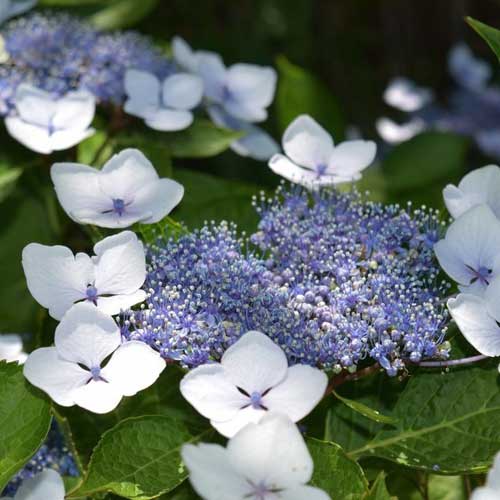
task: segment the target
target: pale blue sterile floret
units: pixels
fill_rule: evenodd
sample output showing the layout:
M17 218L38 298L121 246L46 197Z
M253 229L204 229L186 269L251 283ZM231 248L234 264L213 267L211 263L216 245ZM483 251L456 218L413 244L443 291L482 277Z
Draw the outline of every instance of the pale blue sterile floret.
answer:
M2 496L10 497L15 495L18 488L25 480L35 476L42 471L48 469L56 470L61 476L70 476L75 477L79 475L78 469L73 456L66 445L64 438L60 429L54 421L44 443L37 452L28 462L12 479L7 485L3 492Z
M220 358L226 349L248 330L258 330L266 334L283 348L291 364L303 363L337 371L344 369L356 370L358 364L369 358L380 363L390 376L404 368L407 361L416 362L426 358L448 358L447 343L443 342L448 318L443 301L449 285L438 280L439 269L433 254L433 246L440 236L440 224L435 213L367 202L356 192L345 194L330 190L310 195L301 189L284 190L280 188L274 199L255 202L261 219L258 230L250 239L238 237L235 227L226 223L207 225L176 240L159 240L148 249L149 268L145 288L149 296L141 310L129 312L122 317L122 333L126 338L142 340L158 349L164 358L192 367ZM259 404L259 395L254 393L251 404Z
M76 89L85 89L91 92L99 102L121 104L125 98L123 82L125 71L130 68L140 69L155 73L160 79L175 72L174 64L158 49L153 46L148 38L132 31L111 33L100 32L81 19L67 14L45 14L36 13L15 19L0 29L0 34L5 42L5 49L9 56L8 61L0 66L0 114L6 115L13 107L13 100L16 88L21 82L28 83L59 96Z

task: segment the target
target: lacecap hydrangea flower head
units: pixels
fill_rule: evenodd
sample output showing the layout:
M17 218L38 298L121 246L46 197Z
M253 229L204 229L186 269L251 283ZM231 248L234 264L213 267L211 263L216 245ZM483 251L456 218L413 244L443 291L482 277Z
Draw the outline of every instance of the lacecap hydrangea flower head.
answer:
M417 363L426 358L447 358L449 346L444 341L447 315L443 300L448 286L438 280L439 267L433 253L433 245L439 239L440 223L434 212L368 202L356 190L346 194L332 189L312 190L281 187L273 199L262 198L254 203L260 216L258 231L249 238L240 238L232 224L209 224L178 239L159 240L148 248L148 271L144 287L147 292L146 302L141 309L122 314L122 333L127 339L144 341L159 350L164 359L179 361L183 366L194 367L210 361L219 361L226 350L247 331L256 330L264 333L283 349L290 364L306 364L337 372L346 369L353 371L364 361L378 362L390 375L395 375L410 362Z

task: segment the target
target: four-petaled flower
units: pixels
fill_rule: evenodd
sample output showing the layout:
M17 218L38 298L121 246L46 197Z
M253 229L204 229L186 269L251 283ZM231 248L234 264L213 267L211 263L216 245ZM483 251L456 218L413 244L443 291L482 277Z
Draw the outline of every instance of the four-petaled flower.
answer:
M86 301L96 306L101 311L111 315L115 314L145 300L146 292L140 289L146 279L146 266L143 244L132 231L124 231L116 235L110 236L97 243L94 247L95 256L91 257L84 253L73 254L69 248L62 246L47 246L32 242L23 249L22 260L28 288L35 299L43 306L49 309L49 315L58 320L77 302Z
M173 180L165 178L160 179L154 167L142 153L135 149L126 149L111 158L100 171L85 165L70 163L57 163L52 166L51 175L59 201L66 212L75 222L109 228L120 228L127 227L137 222L148 224L158 222L169 213L182 199L184 192L183 186Z
M67 312L56 329L55 336L55 347L40 348L30 354L24 366L24 374L30 383L46 392L57 403L63 406L77 405L95 413L107 413L117 407L123 396L132 396L153 384L157 379L165 367L165 362L156 351L144 343L137 341L132 341L122 344L119 329L113 318L101 312L90 303L78 303ZM104 367L103 362L111 355L109 360Z
M226 351L222 357L221 362L202 365L189 372L182 380L180 386L181 394L204 416L210 419L212 425L224 436L231 437L250 422L258 422L269 410L285 414L295 422L303 418L317 405L324 395L327 384L327 374L316 368L305 365L288 366L286 355L269 337L255 330L247 333Z
M500 497L500 452L496 456L492 467L488 473L485 485L477 488L473 491L470 500L498 500Z
M0 0L0 25L7 20L13 17L23 13L35 6L38 0Z
M27 354L23 350L23 343L22 339L19 335L13 334L0 334L0 361L4 361L11 362L17 361L19 364L23 364L27 358Z
M5 117L5 125L11 136L30 149L41 154L49 154L55 151L69 149L82 141L94 133L94 129L90 128L95 112L95 99L91 94L85 91L78 91L70 92L59 98L53 97L50 93L27 84L20 84L16 91L15 98L16 115Z
M269 165L274 172L291 181L312 189L320 187L358 180L361 178L361 172L373 162L376 152L375 142L359 140L346 141L335 146L331 137L317 122L307 115L301 115L290 124L283 135L283 146L286 156L278 154L271 158Z
M206 500L329 500L329 495L321 489L307 485L312 476L313 463L306 445L297 427L283 415L270 413L257 424L253 423L249 424L229 440L226 448L216 444L201 443L197 445L187 444L182 447L182 458L190 473L189 479L196 492Z
M64 500L65 496L65 488L63 480L59 473L51 469L46 469L32 477L25 479L14 496L13 500L59 500ZM7 497L2 497L0 500L12 500Z
M487 205L479 205L471 209L456 219L448 228L445 238L437 242L434 246L436 256L442 268L452 279L458 283L461 291L481 295L494 278L500 275L500 222Z
M463 177L457 186L451 184L447 185L443 191L443 195L446 206L452 217L457 218L475 206L483 204L488 205L496 216L500 218L500 168L495 165L489 165L482 168L474 170Z
M193 114L191 110L200 104L203 94L203 82L199 76L185 73L180 73L167 77L162 83L154 74L143 71L131 69L126 72L124 84L128 99L125 104L124 108L127 113L142 118L149 127L161 131L173 131L185 129L193 123Z

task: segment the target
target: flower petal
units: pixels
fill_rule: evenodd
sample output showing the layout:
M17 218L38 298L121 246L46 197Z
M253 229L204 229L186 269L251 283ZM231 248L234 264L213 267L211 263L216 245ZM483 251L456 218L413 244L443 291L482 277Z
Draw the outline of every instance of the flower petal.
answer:
M14 334L0 334L0 361L4 360L8 362L14 361L18 360L22 353L23 345L21 336Z
M125 72L124 85L128 99L123 108L127 113L144 118L144 110L150 109L156 109L160 107L160 101L161 91L159 79L152 73L134 69L130 69Z
M336 175L345 179L355 179L357 174L370 165L374 160L376 153L376 144L372 141L354 140L352 141L346 141L339 144L335 147L328 164L328 173Z
M483 487L479 487L475 489L470 497L470 500L498 500L499 496L499 490L484 486Z
M65 496L65 489L63 479L55 470L50 469L46 469L34 476L24 480L18 490L15 496L15 500L64 500Z
M162 90L163 101L164 105L170 108L181 110L190 110L196 107L201 101L203 94L203 81L200 77L186 73L178 73L164 79Z
M392 80L383 95L384 101L389 105L406 112L414 112L422 108L433 100L433 94L431 90L423 87L419 87L409 79L399 77Z
M492 75L492 68L484 61L475 57L469 47L464 43L459 43L452 48L449 54L448 61L448 66L450 73L457 83L468 89L475 91L479 91L483 89Z
M62 129L78 131L84 131L88 129L92 122L95 114L95 99L93 95L86 91L76 91L68 93L56 101L57 109L52 121L52 126L58 129Z
M178 36L174 36L171 43L172 51L174 59L179 66L185 70L195 74L198 70L198 59L195 53L184 39Z
M482 168L474 170L463 177L458 186L451 185L447 185L443 191L443 195L446 206L452 217L457 218L464 213L473 207L478 205L485 204L489 206L498 219L500 216L500 198L498 194L500 191L500 168L495 165L489 165Z
M57 109L57 102L52 97L50 93L25 83L22 83L16 88L15 101L16 108L22 121L30 124L39 126L47 130L50 125L53 117Z
M193 123L194 117L191 111L178 110L172 109L158 109L144 113L145 122L147 126L155 130L167 132L174 131L183 130L187 128Z
M318 175L314 172L298 166L291 161L285 156L280 154L276 154L270 159L268 164L272 171L277 174L293 183L301 185L309 189L313 189L318 179Z
M278 385L272 388L263 398L263 403L270 411L274 411L282 413L288 416L292 421L297 422L311 412L324 396L328 382L328 378L325 373L318 369L305 365L296 365L289 368L285 379Z
M73 393L75 389L86 384L90 377L90 373L79 367L76 363L65 361L59 356L56 348L52 347L36 349L28 357L24 365L23 370L24 375L30 383L47 393L57 404L64 406L71 406L75 404Z
M313 462L303 439L296 425L283 415L270 413L263 418L258 424L249 424L230 440L227 446L227 450L231 463L235 469L252 481L258 484L265 478L267 488L282 489L297 486L307 483L311 478L313 470Z
M52 151L48 131L46 128L28 123L16 116L10 116L5 118L5 125L8 132L11 136L26 147L40 154L50 154Z
M381 138L386 142L390 144L398 144L406 141L414 137L425 129L425 124L421 119L416 118L401 124L399 124L386 117L381 117L376 122L376 129Z
M293 161L299 165L310 169L315 170L320 166L327 166L334 149L332 137L317 122L307 115L299 115L288 127L284 133L283 138L283 148L287 156Z
M489 315L487 306L484 299L475 295L463 293L456 298L449 299L448 304L448 308L452 317L460 330L469 343L482 354L489 356L500 356L500 328L494 318Z
M91 136L95 133L95 129L91 128L82 130L78 129L70 129L58 131L54 132L50 137L50 146L52 151L60 151L68 149L78 144L84 140Z
M55 332L55 345L60 357L66 360L81 364L89 368L100 367L103 360L118 348L121 343L121 337L119 329L113 318L99 311L93 304L87 302L75 304L63 317Z
M132 396L152 385L158 378L161 373L165 368L166 364L159 353L143 342L137 341L130 341L122 345L115 351L107 364L101 372L104 379L114 386L119 392L125 396Z
M234 416L228 420L222 421L212 419L210 422L213 427L222 435L228 438L235 436L239 431L251 423L258 423L267 413L267 411L260 409L256 409L250 406L238 411Z
M251 331L244 334L237 342L227 349L220 362L226 371L227 376L232 383L251 394L255 391L262 393L280 383L286 376L288 365L286 356L282 349L263 333L256 331Z
M198 72L204 83L204 92L206 97L217 102L221 102L223 98L223 89L225 84L226 74L226 68L221 57L217 54L209 52L197 52L198 66Z
M196 493L206 500L235 500L244 499L251 491L249 485L244 476L237 473L233 468L226 450L221 445L201 443L196 445L189 444L183 445L181 453L182 459L189 471L189 480Z
M318 488L310 486L299 486L287 489L280 493L280 500L305 500L303 499L312 500L330 500L331 498L326 492Z
M244 406L249 404L249 399L239 392L234 384L227 377L223 366L214 363L199 366L185 375L180 384L180 391L184 398L202 415L207 418L219 421L226 421L232 419L240 410Z
M98 297L96 301L98 310L108 315L113 316L118 314L122 311L126 311L135 305L144 302L147 297L147 293L143 290L137 290L136 292L128 294L123 294L106 297Z
M129 294L137 291L144 283L146 276L146 264L144 248L143 244L132 231L124 231L120 233L103 239L94 246L95 283L99 295L106 294Z
M260 108L267 108L273 101L276 88L277 76L276 71L270 67L265 67L251 64L237 63L228 68L227 75L227 86L229 91L237 100L245 103L247 107ZM243 116L238 116L238 118L248 121L254 121Z
M22 263L27 282L28 289L37 302L49 310L49 314L54 318L59 320L74 303L85 298L86 286L94 282L94 266L90 258L84 254L79 254L75 257L69 248L62 246L47 246L36 243L31 243L24 248L22 254Z
M119 404L123 396L114 384L107 383L103 381L92 381L87 384L75 390L73 393L75 404L94 413L103 414L107 413L115 409Z

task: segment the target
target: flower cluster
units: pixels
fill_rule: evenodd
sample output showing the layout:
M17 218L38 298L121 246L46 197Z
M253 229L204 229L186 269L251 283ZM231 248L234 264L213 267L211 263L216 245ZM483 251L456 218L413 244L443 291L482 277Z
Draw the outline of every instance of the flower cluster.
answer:
M75 477L79 475L79 472L73 457L66 445L62 434L57 424L53 422L48 435L44 443L34 456L28 462L23 469L16 474L7 485L3 492L6 497L14 496L20 485L42 471L49 469L55 470L64 476L70 476Z
M193 368L212 359L218 360L227 348L247 330L258 330L266 333L284 350L291 364L308 364L338 371L344 368L354 370L365 357L378 361L392 376L404 367L407 360L414 362L431 357L447 357L446 344L442 345L446 319L442 298L447 286L437 281L438 268L433 256L433 245L439 237L439 221L434 213L423 210L409 211L396 206L366 202L355 192L346 195L332 190L310 195L299 189L288 191L281 189L273 200L262 199L257 208L261 218L258 231L250 239L259 249L251 252L248 240L238 239L234 226L210 224L177 240L159 241L148 249L149 265L145 288L148 294L145 307L122 316L122 334L128 338L145 341L159 350L163 357Z
M29 84L60 97L73 90L86 90L93 94L99 102L107 103L122 104L125 97L124 76L127 69L132 68L148 71L162 78L175 71L173 64L161 51L153 46L148 39L134 32L112 33L102 33L78 18L65 14L43 14L37 13L11 21L1 32L9 59L0 68L0 114L5 115L11 113L14 108L14 99L17 87L22 83Z

